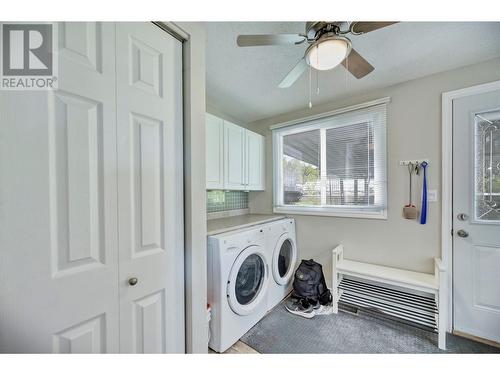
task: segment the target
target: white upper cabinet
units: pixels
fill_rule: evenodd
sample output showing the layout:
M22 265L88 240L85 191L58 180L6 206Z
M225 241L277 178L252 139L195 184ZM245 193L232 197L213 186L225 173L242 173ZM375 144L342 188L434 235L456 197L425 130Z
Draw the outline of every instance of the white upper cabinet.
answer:
M217 117L207 113L206 116L206 189L224 189L224 150L223 146L224 142L224 121Z
M264 173L265 169L264 162L264 137L251 131L245 130L245 141L246 171L245 182L247 190L265 190L264 181Z
M265 190L264 171L264 137L232 123L207 113L206 118L206 189L247 190Z
M224 121L224 188L228 190L245 190L245 129L227 121Z

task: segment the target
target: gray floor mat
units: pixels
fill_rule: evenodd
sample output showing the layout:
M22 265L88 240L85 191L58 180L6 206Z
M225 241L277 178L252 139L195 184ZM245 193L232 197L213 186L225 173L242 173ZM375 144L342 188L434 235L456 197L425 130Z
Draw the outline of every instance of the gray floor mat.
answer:
M272 354L285 353L500 353L500 349L453 335L447 335L447 351L442 351L437 348L437 334L429 332L400 323L377 318L362 312L357 315L341 311L337 314L325 316L316 316L312 319L308 319L288 313L283 302L270 312L246 334L240 340L259 352Z

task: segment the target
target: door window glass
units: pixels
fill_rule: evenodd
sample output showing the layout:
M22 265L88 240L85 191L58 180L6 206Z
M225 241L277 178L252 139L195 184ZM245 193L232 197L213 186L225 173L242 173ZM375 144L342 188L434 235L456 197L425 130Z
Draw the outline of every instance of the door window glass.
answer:
M235 285L235 292L237 301L242 305L247 305L253 301L259 293L262 286L265 273L264 268L264 263L261 257L256 254L252 254L245 259L238 272Z
M284 277L288 271L290 266L293 254L293 249L291 241L288 239L286 239L281 246L278 258L278 270L280 277Z
M500 112L493 112L483 113L475 115L475 187L474 189L475 219L482 221L500 221Z

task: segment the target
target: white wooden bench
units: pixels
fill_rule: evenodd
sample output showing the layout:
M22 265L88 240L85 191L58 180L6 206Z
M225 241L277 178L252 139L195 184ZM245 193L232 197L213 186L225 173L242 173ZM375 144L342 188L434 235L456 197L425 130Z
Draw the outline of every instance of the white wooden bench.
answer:
M333 251L332 258L333 259L332 268L333 273L332 278L333 309L336 314L338 311L338 304L341 297L341 291L339 294L339 286L344 276L349 276L378 283L389 286L393 286L412 291L423 292L434 296L438 312L435 317L437 325L438 337L438 345L440 349L446 350L446 335L447 301L446 276L445 271L439 258L434 258L434 274L430 274L411 271L350 260L344 258L342 245L338 245Z

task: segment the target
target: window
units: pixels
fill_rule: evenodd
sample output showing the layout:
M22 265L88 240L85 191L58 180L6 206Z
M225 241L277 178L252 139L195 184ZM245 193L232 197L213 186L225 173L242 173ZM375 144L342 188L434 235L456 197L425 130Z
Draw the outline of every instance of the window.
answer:
M387 181L386 176L386 104L380 104L370 107L333 115L327 115L309 121L273 129L274 169L274 211L284 213L310 214L336 216L386 218Z

